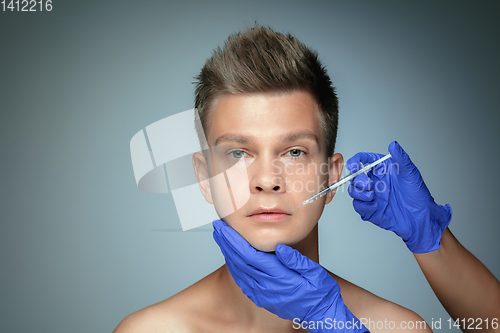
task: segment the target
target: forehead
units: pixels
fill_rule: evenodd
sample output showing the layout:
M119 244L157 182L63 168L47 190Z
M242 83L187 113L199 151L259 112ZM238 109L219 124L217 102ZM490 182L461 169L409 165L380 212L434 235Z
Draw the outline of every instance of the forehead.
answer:
M320 113L318 105L310 93L301 91L294 92L273 94L265 93L227 95L220 96L215 102L210 117L208 135L209 144L213 145L219 136L229 134L236 134L246 136L252 136L262 141L272 142L278 138L295 133L308 131L316 134L322 143L324 139L320 123Z

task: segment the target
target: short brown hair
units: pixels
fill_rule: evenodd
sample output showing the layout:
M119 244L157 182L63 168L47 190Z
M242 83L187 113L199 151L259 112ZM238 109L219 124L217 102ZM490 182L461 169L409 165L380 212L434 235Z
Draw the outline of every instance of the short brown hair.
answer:
M312 94L318 104L321 115L321 124L326 140L326 150L327 156L331 156L334 151L338 125L338 100L333 86L324 66L318 58L317 52L306 46L289 33L285 35L274 31L269 27L262 27L255 23L255 26L233 34L228 37L222 49L217 47L196 78L195 107L198 111L202 127L206 134L209 123L209 114L216 99L220 96L226 94L288 92L299 90L306 91ZM198 127L198 135L202 133Z

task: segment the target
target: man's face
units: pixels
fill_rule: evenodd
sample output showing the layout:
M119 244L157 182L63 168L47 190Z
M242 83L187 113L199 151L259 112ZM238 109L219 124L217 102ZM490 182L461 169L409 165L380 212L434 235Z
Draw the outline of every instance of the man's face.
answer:
M339 179L342 168L342 155L336 154L327 159L325 151L325 140L320 125L320 114L318 106L311 94L300 91L289 93L224 95L218 98L211 113L207 139L210 148L212 161L208 161L205 167L209 169L210 178L241 159L245 161L248 184L244 181L245 189L232 187L233 192L247 191L248 201L242 207L222 219L233 228L255 248L262 251L274 251L276 245L281 243L292 246L305 239L317 224L326 203L330 202L334 193L305 206L300 206L303 201L313 194ZM210 203L214 202L218 211L215 186L203 193Z

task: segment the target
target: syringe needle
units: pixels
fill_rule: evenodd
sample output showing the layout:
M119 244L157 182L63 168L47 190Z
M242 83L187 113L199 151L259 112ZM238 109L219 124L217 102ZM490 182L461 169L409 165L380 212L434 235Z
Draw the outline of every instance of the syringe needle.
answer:
M346 183L357 176L368 171L375 166L388 159L392 157L391 154L388 154L372 163L365 166L356 172L348 175L326 188L313 195L303 202L299 207L310 203L316 200L332 191Z

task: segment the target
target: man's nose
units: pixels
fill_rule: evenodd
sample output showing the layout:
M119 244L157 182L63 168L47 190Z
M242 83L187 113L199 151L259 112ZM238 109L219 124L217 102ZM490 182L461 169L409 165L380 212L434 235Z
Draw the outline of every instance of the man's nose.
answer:
M259 160L254 162L252 166L254 170L250 183L251 192L254 193L264 192L275 193L281 193L286 191L285 185L285 181L283 177L283 172L284 166L282 162L275 159L263 158Z

